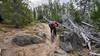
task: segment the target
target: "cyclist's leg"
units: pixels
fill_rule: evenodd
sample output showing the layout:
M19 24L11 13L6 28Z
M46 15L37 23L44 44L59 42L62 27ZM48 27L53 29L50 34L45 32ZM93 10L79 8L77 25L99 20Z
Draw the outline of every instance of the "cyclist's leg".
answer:
M56 36L57 32L56 34L56 29L55 27L53 33L56 38Z

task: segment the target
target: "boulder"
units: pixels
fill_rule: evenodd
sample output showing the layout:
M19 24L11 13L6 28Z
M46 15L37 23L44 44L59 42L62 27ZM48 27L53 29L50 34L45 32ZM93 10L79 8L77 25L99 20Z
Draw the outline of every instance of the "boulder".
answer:
M22 46L30 44L32 44L30 40L32 40L30 39L34 37L27 36L23 35L25 36L17 36L13 38L15 39L12 39L12 42L16 43L17 45Z
M69 52L73 50L72 46L70 42L66 41L67 42L60 42L60 48L67 52Z
M35 34L43 39L47 38L46 37L46 34L43 32L39 32Z
M41 43L44 41L41 37L37 36L33 36L33 38L31 38L31 40L32 44L36 44Z
M33 44L37 44L45 41L45 39L43 39L43 36L46 37L41 33L42 34L38 33L40 35L33 35L35 36L27 35L22 35L18 36L18 35L13 38L12 41L14 43L20 46L23 46Z
M69 52L75 49L76 50L80 50L82 47L82 39L80 39L80 38L76 33L72 32L65 32L67 31L63 32L60 36L60 49L61 47L64 51Z

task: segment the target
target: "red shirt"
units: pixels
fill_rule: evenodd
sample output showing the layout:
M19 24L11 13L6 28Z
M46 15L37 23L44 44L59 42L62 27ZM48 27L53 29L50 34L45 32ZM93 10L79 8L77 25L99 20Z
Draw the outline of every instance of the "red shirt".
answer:
M53 28L58 27L58 25L59 25L57 21L50 21L49 24L50 27Z

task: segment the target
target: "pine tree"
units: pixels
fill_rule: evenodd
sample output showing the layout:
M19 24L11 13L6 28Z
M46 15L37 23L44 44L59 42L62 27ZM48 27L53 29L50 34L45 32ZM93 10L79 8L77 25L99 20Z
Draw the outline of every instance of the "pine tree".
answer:
M96 29L100 29L100 3L98 1L94 1L94 5L96 5L94 8L94 10L92 10L91 15L91 19L93 23L96 27Z
M28 8L28 4L24 2L28 1L26 0L3 0L3 3L0 11L1 11L2 16L4 19L4 23L11 24L15 26L23 26L28 24L33 21L32 17L32 13L30 9Z

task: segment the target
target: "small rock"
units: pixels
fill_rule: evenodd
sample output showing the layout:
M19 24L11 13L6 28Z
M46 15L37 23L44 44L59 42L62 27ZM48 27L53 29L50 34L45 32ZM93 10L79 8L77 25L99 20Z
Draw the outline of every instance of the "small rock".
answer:
M61 50L57 50L54 52L54 56L69 56L65 51Z
M98 45L97 43L95 47L97 48L100 48L100 42Z

